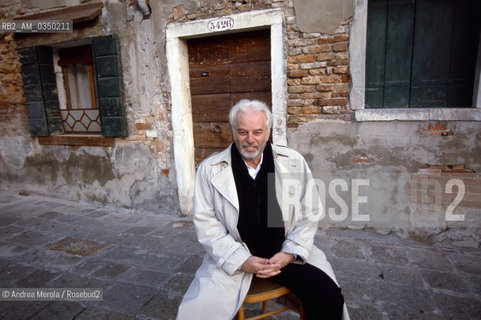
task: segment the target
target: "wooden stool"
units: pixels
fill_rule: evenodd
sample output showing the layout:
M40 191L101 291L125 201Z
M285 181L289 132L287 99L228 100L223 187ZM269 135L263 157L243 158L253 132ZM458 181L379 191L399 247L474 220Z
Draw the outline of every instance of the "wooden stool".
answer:
M267 301L269 300L284 296L290 293L289 289L271 280L267 279L261 279L254 276L250 288L246 297L238 312L238 320L254 320L261 319L298 307L295 305L287 306L283 308L266 313ZM262 312L260 315L246 319L244 313L244 304L249 303L257 303L262 301ZM300 320L304 320L304 311L301 302L299 305Z

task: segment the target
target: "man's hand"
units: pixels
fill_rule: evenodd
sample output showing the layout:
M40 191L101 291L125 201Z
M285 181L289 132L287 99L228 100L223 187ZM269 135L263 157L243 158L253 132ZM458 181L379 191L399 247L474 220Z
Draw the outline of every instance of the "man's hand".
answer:
M262 278L266 278L274 276L280 273L280 265L276 264L270 264L269 259L257 257L255 256L251 256L242 264L241 269L242 271L251 273L255 273L258 277Z
M241 270L245 272L255 273L257 277L262 278L269 278L279 274L282 268L294 260L294 256L290 254L279 252L269 259L252 256L245 261L241 267Z
M282 252L278 252L278 253L273 256L273 257L269 259L269 263L279 265L281 269L290 263L294 260L294 255Z

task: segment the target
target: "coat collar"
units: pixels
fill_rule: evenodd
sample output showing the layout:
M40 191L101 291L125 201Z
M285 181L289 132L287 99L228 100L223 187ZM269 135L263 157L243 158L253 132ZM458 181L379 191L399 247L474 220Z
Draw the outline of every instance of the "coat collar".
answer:
M239 211L238 195L237 194L234 177L231 168L231 148L235 147L233 142L231 145L224 150L217 154L213 155L210 163L213 168L217 167L211 181L215 189ZM274 161L276 161L278 157L289 157L284 148L272 145L274 156Z

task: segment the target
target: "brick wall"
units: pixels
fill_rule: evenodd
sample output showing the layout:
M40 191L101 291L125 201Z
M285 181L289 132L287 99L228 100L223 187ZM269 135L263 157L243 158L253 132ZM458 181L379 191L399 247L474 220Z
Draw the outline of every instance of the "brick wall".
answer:
M321 119L338 119L351 120L351 113L348 100L350 83L348 48L349 39L348 32L348 21L338 28L336 35L309 34L298 31L294 23L288 24L288 33L287 84L288 100L287 104L288 120L288 125L293 131L301 123Z
M425 165L416 173L412 175L410 181L406 184L406 189L409 203L418 206L427 206L436 209L442 208L446 214L449 206L453 209L452 214L463 214L465 209L469 208L473 208L477 209L481 208L481 174L477 173L470 169L466 168L464 164L458 164L454 165Z
M18 58L16 43L12 34L0 34L0 117L2 125L0 125L0 136L11 136L28 135L28 126L23 92L22 79L20 72L20 66Z
M337 29L334 35L301 32L297 26L293 2L281 0L254 0L250 1L229 1L213 6L199 4L201 9L195 12L189 12L182 6L173 7L170 21L183 21L227 15L246 11L276 8L282 8L286 19L287 37L286 41L287 53L286 73L288 78L287 83L287 99L288 126L291 131L295 131L299 124L319 119L351 120L351 111L349 105L349 94L350 82L348 49L349 45L349 28L350 20L344 21Z

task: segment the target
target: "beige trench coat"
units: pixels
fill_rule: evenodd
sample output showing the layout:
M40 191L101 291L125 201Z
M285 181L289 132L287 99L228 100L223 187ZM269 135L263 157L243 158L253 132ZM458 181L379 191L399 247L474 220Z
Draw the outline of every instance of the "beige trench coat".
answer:
M239 209L237 193L231 166L231 145L227 149L208 158L200 164L196 174L194 208L194 223L199 242L203 245L206 251L203 261L184 297L178 309L177 320L193 320L197 319L226 320L234 318L249 289L253 274L240 271L241 264L251 256L246 245L242 243L237 228ZM304 159L297 151L284 147L273 146L276 180L276 198L294 196L290 194L282 194L283 190L291 193L285 185L285 180L292 186L299 182L302 189L299 195L303 204L295 215L280 203L287 235L281 251L297 255L296 263L309 263L323 270L337 283L332 269L323 252L312 244L322 210L322 206L307 206L308 191L305 186L312 175ZM349 319L345 305L343 320ZM294 204L289 208L295 208Z

